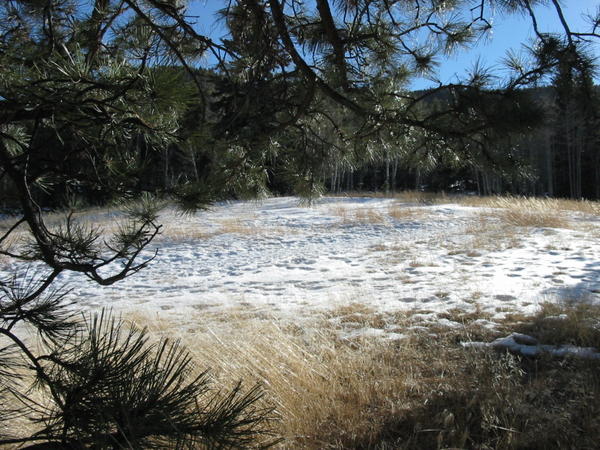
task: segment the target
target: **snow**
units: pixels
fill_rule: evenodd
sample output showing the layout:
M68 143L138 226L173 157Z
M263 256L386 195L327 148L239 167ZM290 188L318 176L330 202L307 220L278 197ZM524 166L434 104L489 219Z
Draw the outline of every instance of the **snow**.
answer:
M490 343L476 342L469 342L463 343L463 346L468 347L504 349L529 357L536 356L545 353L557 357L573 356L586 359L600 359L600 353L595 348L589 347L580 347L572 345L561 345L559 346L539 344L536 339L530 336L518 333L512 333L508 336L503 338L499 338Z
M284 197L255 202L231 202L215 205L211 210L185 216L168 209L160 217L165 233L147 251L148 256L158 249L160 255L146 269L111 287L100 287L79 274L62 273L59 280L73 289L69 295L79 307L95 310L106 306L123 311L157 312L178 320L184 327L201 318L201 313L232 308L253 309L272 316L296 320L352 304L365 304L374 311L385 313L406 310L419 311L424 322L435 320L435 314L454 309L470 311L476 306L492 318L500 318L508 311L534 313L541 302L581 298L597 300L600 287L599 241L595 236L600 227L593 219L578 217L574 229L525 228L515 227L511 236L483 229L481 214L491 214L490 210L454 204L432 205L403 204L388 198L350 198L326 197L311 207L301 206L296 198ZM18 268L16 264L0 266L0 278ZM395 218L389 214L390 208L406 210L406 216ZM447 326L461 325L448 320Z

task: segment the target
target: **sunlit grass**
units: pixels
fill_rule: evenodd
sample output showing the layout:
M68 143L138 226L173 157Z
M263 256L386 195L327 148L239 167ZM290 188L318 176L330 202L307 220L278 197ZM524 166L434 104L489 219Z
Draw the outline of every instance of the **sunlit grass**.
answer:
M364 304L350 303L300 324L270 318L245 311L220 312L200 320L198 329L181 335L176 324L162 321L156 329L157 335L179 335L202 366L210 367L217 381L227 388L241 378L248 383L260 382L264 388L266 404L274 405L279 416L278 432L284 439L279 448L495 448L548 448L576 442L587 448L599 439L600 386L596 374L600 367L597 362L541 357L534 361L500 352L464 348L460 343L474 339L490 340L510 331L527 331L545 344L550 335L546 326L539 325L541 318L559 316L565 330L560 336L592 336L600 310L567 305L545 307L535 316L516 315L497 323L498 329L494 331L478 326L479 321L491 319L489 315L476 308L470 312L456 310L432 316L430 325L414 327L416 315L410 312L383 314ZM355 336L352 340L343 338L343 331L357 327L391 330L405 337L393 340ZM436 326L435 319L448 319L459 326L454 328ZM599 342L595 339L566 339L579 345ZM134 322L152 327L153 323L138 315Z

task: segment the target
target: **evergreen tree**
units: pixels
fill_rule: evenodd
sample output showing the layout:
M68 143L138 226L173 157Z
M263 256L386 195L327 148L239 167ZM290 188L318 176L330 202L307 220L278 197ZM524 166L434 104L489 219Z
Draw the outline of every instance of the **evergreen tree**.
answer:
M57 277L64 271L79 272L100 285L111 285L143 269L155 257L144 249L160 231L155 201L142 193L157 190L144 178L149 160L186 144L186 138L181 125L202 106L204 86L188 64L188 55L206 42L194 33L175 2L97 0L89 3L71 0L13 0L0 4L0 176L7 178L18 196L18 214L0 237L1 255L27 262L42 262L45 268L32 273L15 272L12 279L0 281L0 385L2 420L21 414L39 425L33 436L2 436L0 443L39 442L54 448L241 447L255 442L258 435L268 434L269 412L255 406L262 393L256 388L245 390L240 386L224 396L211 393L207 373L194 376L191 358L175 341L150 342L144 330L129 329L120 321L102 313L82 321L74 317L63 292L56 288ZM135 205L126 209L128 219L112 237L101 236L100 231L79 222L71 210L58 226L46 224L43 207L66 203L60 196L127 200L135 198ZM190 181L181 185L165 181L160 188L187 209L205 205L212 195ZM26 226L29 235L28 242L12 244L11 239ZM37 331L39 343L22 337L29 327ZM44 397L41 403L30 395L32 388Z

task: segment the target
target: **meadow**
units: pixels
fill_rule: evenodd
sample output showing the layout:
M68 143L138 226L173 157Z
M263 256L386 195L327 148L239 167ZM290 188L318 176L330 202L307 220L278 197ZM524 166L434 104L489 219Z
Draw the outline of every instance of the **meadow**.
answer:
M299 205L296 198L273 198L258 202L233 202L216 205L209 211L183 217L166 208L161 219L165 230L155 243L160 255L146 270L110 288L101 288L70 274L60 280L70 287L74 308L95 311L108 307L134 327L146 327L153 338L177 338L192 352L198 372L208 369L216 387L231 388L241 381L247 390L258 384L264 392L259 407L271 410L267 442L277 439L276 448L377 448L381 449L468 448L495 449L596 448L599 437L600 383L598 379L600 336L600 266L597 262L600 208L597 203L547 199L461 197L410 192L391 196L361 196L326 197L310 207ZM119 219L116 211L92 210L77 218L83 223L109 231ZM4 262L3 275L24 267ZM33 425L18 419L10 425L30 429Z

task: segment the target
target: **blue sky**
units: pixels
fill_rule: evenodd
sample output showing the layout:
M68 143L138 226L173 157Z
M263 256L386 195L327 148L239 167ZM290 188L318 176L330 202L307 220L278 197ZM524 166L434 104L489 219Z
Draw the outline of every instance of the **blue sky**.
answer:
M492 32L488 39L478 43L473 49L461 51L451 57L441 61L440 72L440 78L442 82L456 81L456 76L463 75L471 69L478 58L484 66L501 69L501 60L505 57L508 50L521 51L523 45L531 42L534 36L529 17L517 15L498 15L494 16ZM600 5L599 0L567 0L562 2L564 14L570 27L574 31L590 31L590 26L582 16L586 13L593 14ZM535 12L538 18L540 31L545 32L558 32L562 30L561 25L554 9L537 7ZM592 49L596 55L600 56L600 41Z
M445 83L456 81L460 77L464 77L478 60L485 66L497 69L501 69L501 61L510 49L519 52L523 44L530 43L534 35L530 22L529 17L517 15L505 15L496 13L493 17L493 28L488 38L480 41L471 49L461 51L449 57L440 56L438 76L440 80ZM191 3L189 11L191 15L198 16L198 30L216 40L224 34L222 23L218 23L216 17L216 11L226 6L226 0L199 0ZM586 13L594 15L595 11L600 7L600 0L562 0L563 11L572 30L577 31L589 31L590 27L582 17ZM538 7L535 12L538 17L540 32L561 32L561 26L555 11L548 7ZM411 86L415 88L422 88L432 85L431 81L424 79L416 79ZM600 57L600 42L594 45L593 52Z

